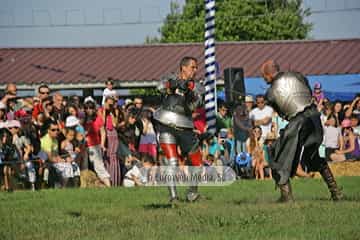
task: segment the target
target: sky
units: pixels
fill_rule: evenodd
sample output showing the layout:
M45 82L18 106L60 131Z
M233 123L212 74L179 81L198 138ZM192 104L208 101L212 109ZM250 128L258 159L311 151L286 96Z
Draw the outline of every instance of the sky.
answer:
M171 2L177 2L182 6L186 0L0 0L0 48L13 47L76 47L99 46L114 46L143 44L147 36L154 37L159 35L158 30L169 11ZM303 0L304 6L311 9L312 15L305 20L314 24L313 28L310 34L310 39L331 39L360 38L360 0ZM339 86L339 79L318 79L314 76L309 78L310 82L319 81L324 83L324 90L331 90L336 89L345 92L354 91L359 92L358 87L354 88L352 84L360 83L360 74L348 77L343 86ZM263 92L266 87L261 79L246 79L247 91L254 93Z
M158 30L163 20L170 10L170 2L174 1L183 4L186 0L60 0L0 0L0 47L50 47L93 46L108 46L142 44L147 36L159 36ZM360 38L360 29L358 25L360 21L360 0L304 0L304 6L312 8L313 14L306 20L314 23L314 27L309 36L313 39Z

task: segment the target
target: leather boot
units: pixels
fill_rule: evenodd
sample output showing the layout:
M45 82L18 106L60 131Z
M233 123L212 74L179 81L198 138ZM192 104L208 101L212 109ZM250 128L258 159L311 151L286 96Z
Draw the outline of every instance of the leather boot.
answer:
M280 197L278 200L278 202L284 203L286 202L290 202L294 201L293 195L292 194L292 190L291 185L289 180L287 183L282 185L278 185L278 188L279 186L281 196Z
M331 199L335 201L341 200L343 197L343 195L337 184L329 166L327 165L329 164L326 164L320 169L320 173L323 179L326 183L329 190L331 194Z

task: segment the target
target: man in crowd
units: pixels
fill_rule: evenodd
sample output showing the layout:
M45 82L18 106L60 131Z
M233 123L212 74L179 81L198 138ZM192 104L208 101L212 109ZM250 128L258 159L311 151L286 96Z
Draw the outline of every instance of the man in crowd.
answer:
M256 98L256 108L255 108L250 112L249 116L252 121L254 126L260 126L262 131L262 138L264 141L267 135L267 134L271 132L272 120L273 109L269 106L266 105L265 100L265 96L263 95L257 95Z
M287 127L280 132L280 138L272 145L270 166L272 169L273 177L277 185L280 189L281 195L279 201L284 202L293 200L292 192L290 182L290 178L294 176L299 163L306 167L310 171L319 171L330 191L332 200L338 200L342 199L342 194L338 187L331 171L325 159L320 157L318 151L320 145L323 139L323 129L321 124L320 115L312 101L311 89L306 78L299 73L291 72L280 72L280 67L275 61L269 60L262 65L261 70L264 79L270 86L266 95L269 102L280 115L289 121Z
M1 103L2 101L6 106L7 104L9 99L10 100L16 98L17 94L17 88L15 84L11 83L9 84L7 84L5 88L5 94L3 98L1 99Z
M158 123L157 127L160 134L159 138L160 146L165 156L165 164L168 170L167 175L175 177L176 168L180 157L187 158L189 162L192 166L201 166L202 160L198 140L193 130L192 113L202 100L201 95L194 92L195 86L194 78L198 69L197 59L190 57L184 57L180 63L180 70L177 76L172 76L165 78L163 84L160 88L163 92L165 97L160 108L154 114L154 118ZM186 196L187 200L191 202L197 200L199 196L196 183L192 183ZM174 179L169 181L170 204L176 204L178 198Z
M32 114L33 119L36 120L39 114L44 112L43 103L43 101L49 97L50 93L50 89L46 84L39 86L38 91L38 96L39 102L35 105L34 106Z

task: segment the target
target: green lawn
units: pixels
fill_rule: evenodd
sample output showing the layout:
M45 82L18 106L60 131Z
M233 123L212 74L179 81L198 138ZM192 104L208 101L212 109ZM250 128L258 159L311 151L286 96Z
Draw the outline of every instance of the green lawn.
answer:
M197 203L183 203L177 208L171 209L167 203L167 189L163 187L152 188L148 187L127 189L123 188L103 189L81 189L45 190L36 192L20 191L12 193L0 192L0 239L48 239L52 240L61 239L196 239L304 239L308 240L317 239L360 239L360 177L342 177L337 180L343 188L346 196L346 200L339 202L328 201L329 196L325 185L320 179L300 180L293 180L294 195L297 202L289 204L279 204L275 202L279 194L274 189L273 181L239 181L229 186L223 187L206 187L200 188L203 198ZM183 188L179 191L183 198L185 192Z

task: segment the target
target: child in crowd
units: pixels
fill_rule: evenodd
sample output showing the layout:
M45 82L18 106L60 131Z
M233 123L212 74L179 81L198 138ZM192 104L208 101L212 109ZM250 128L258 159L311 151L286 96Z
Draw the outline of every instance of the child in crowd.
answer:
M128 187L151 185L154 183L155 179L155 175L153 171L152 171L155 164L154 160L151 156L147 154L143 154L141 157L141 161L135 161L132 163L132 167L127 171L125 175L125 179L123 181L123 186Z
M76 149L74 145L75 137L76 133L74 129L70 128L66 128L65 131L65 138L61 143L61 152L62 156L66 161L66 163L70 164L72 167L72 174L69 173L69 177L79 177L80 175L80 169L78 165L75 160L76 160L77 155L80 151L80 150L77 146Z

